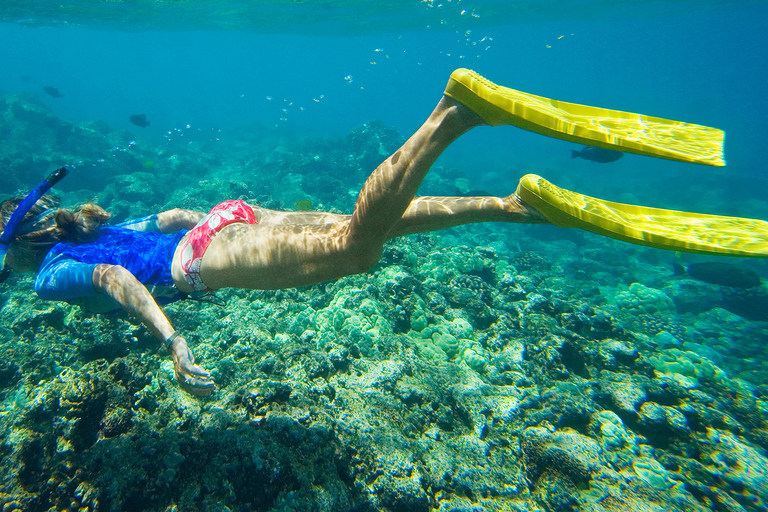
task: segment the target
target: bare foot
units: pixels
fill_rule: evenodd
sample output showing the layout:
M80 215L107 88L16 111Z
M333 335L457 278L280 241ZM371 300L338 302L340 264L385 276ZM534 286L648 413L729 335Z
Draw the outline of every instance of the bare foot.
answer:
M521 222L536 224L548 224L550 223L543 214L531 206L522 201L515 193L503 198L505 210L513 214L521 216Z

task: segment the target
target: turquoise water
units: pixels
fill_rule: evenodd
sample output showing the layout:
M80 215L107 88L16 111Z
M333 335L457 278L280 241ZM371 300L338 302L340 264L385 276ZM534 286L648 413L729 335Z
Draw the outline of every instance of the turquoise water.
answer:
M688 256L622 244L589 234L543 226L486 224L390 242L373 272L321 285L277 292L223 291L226 307L184 301L166 308L173 325L187 333L199 362L212 372L220 388L211 399L194 399L178 391L169 361L148 331L128 316L94 316L73 305L36 300L30 275L16 275L1 289L0 498L4 510L440 510L766 510L768 499L768 351L768 266L761 260L733 260ZM367 174L422 124L440 98L452 69L472 68L497 83L547 97L701 124L725 129L727 168L712 168L629 155L607 165L569 157L580 146L507 127L479 128L463 136L440 157L419 193L445 196L476 189L508 195L524 173L534 172L566 188L622 202L768 220L766 64L768 60L768 7L765 2L678 1L486 2L449 0L378 2L0 2L0 198L26 191L61 164L73 171L56 189L67 206L94 199L121 220L177 207L207 210L222 199L247 198L267 207L294 210L298 201L311 200L312 208L348 213ZM671 264L709 261L737 263L761 275L762 285L746 291L672 274ZM146 129L129 122L133 114L146 115ZM45 86L58 88L61 98L44 93Z
M109 3L109 9L86 2L64 5L40 2L41 13L22 11L12 3L3 13L6 20L20 23L3 25L2 46L14 50L3 54L2 90L40 92L43 85L57 86L66 99L43 98L56 112L73 122L102 118L120 128L135 129L127 120L130 113L146 112L154 129L136 132L156 143L166 131L190 125L201 130L235 127L250 123L293 130L298 134L342 133L370 119L381 119L406 134L414 130L436 102L450 72L457 67L474 68L498 83L550 97L647 113L720 127L728 133L726 152L734 175L760 174L763 135L766 129L765 100L762 96L765 25L761 2L590 2L573 6L567 2L493 3L485 8L464 2L422 2L318 4L271 4L242 13L243 4L191 2L179 4L152 3ZM521 139L513 151L501 153L524 134L501 133L481 153L518 167L542 161L541 154L564 150L542 138ZM631 172L645 175L650 162L635 159ZM490 135L480 132L464 145L471 149ZM465 148L469 161L477 158L477 152ZM240 30L220 28L234 23ZM675 175L687 170L676 166Z

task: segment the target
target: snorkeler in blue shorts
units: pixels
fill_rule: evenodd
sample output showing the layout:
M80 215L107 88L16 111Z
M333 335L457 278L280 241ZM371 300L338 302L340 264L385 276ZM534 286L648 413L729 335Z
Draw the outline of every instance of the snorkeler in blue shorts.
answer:
M378 260L385 242L395 237L479 222L551 223L562 227L577 227L625 241L672 250L738 256L768 257L768 225L765 221L688 213L608 202L559 188L537 176L525 175L515 193L505 197L414 197L433 161L460 135L477 126L509 124L546 135L598 147L674 160L722 166L723 131L654 117L556 101L498 86L469 70L455 70L441 100L425 123L397 151L376 168L364 184L351 215L317 212L280 212L237 201L224 202L209 213L175 209L122 225L106 226L110 214L90 203L72 210L59 208L56 199L36 189L40 197L9 199L0 204L2 270L38 271L34 289L42 299L69 301L103 311L117 306L140 319L172 354L177 381L185 391L197 395L209 395L215 387L209 373L197 365L184 337L173 328L152 293L172 298L198 290L226 288L275 289L309 285L371 270Z

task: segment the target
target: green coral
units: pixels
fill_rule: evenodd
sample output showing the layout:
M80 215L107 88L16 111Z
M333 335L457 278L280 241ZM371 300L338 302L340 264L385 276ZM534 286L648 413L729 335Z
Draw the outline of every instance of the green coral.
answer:
M443 332L438 330L439 331L434 332L431 339L435 345L443 350L450 359L455 358L459 353L461 346L459 340L451 334L447 332Z
M424 311L419 306L412 312L410 320L411 328L415 331L423 331L428 325L428 320Z
M650 357L650 360L657 372L674 376L679 381L687 387L696 387L701 379L718 382L723 382L727 377L726 373L708 359L693 352L672 348L658 354Z
M473 369L479 372L483 371L488 363L488 356L487 351L478 343L474 342L470 342L464 346L461 356L464 361ZM469 340L461 340L465 342Z
M645 286L640 283L632 283L628 290L620 292L615 296L616 305L621 309L625 310L629 310L637 314L655 315L661 313L671 313L675 311L675 307L673 302L663 291Z
M438 282L447 283L460 273L452 263L451 258L446 254L442 252L433 252L428 259L424 259L422 264L418 265L418 274L422 276L426 276Z
M488 363L489 357L486 349L474 339L474 330L470 323L462 318L456 318L451 321L447 321L442 317L438 317L438 322L419 331L415 329L410 333L415 337L420 338L420 344L428 347L427 351L441 350L448 359L463 359L473 370L482 371Z
M374 282L376 287L380 290L384 290L388 287L412 277L411 274L402 267L398 265L393 265L385 268L376 274L375 280Z
M336 339L339 333L345 335L353 342L364 341L370 341L383 335L392 334L392 327L390 322L380 310L377 302L369 298L363 298L357 306L354 297L354 289L337 294L328 307L317 312L313 319L311 315L305 317L306 322L300 326L305 329L315 327L319 334L321 344Z

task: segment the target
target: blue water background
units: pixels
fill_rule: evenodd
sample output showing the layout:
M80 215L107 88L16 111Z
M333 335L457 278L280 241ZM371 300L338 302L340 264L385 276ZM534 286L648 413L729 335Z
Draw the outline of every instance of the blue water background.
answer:
M269 139L342 135L359 124L378 118L408 135L420 125L439 99L450 72L457 67L473 68L498 83L543 96L714 126L725 130L728 167L721 169L677 163L630 155L615 163L602 165L568 157L578 146L506 127L477 129L460 139L437 163L468 177L474 187L509 193L522 173L537 172L561 185L587 193L651 205L757 217L752 205L765 205L768 115L765 87L768 58L768 5L764 2L630 2L605 10L600 3L585 3L584 11L563 13L561 7L579 2L553 4L536 16L494 21L483 16L482 6L461 14L461 3L425 4L421 27L402 19L353 29L318 15L318 24L283 26L275 31L252 29L185 30L170 19L152 31L129 21L130 4L116 14L124 23L87 22L80 26L30 27L15 23L0 23L0 91L35 93L62 118L74 122L102 119L157 146L214 140L225 153L228 143L247 131ZM128 123L133 113L145 113L152 126L144 130ZM57 86L64 97L55 100L41 92L44 85Z

